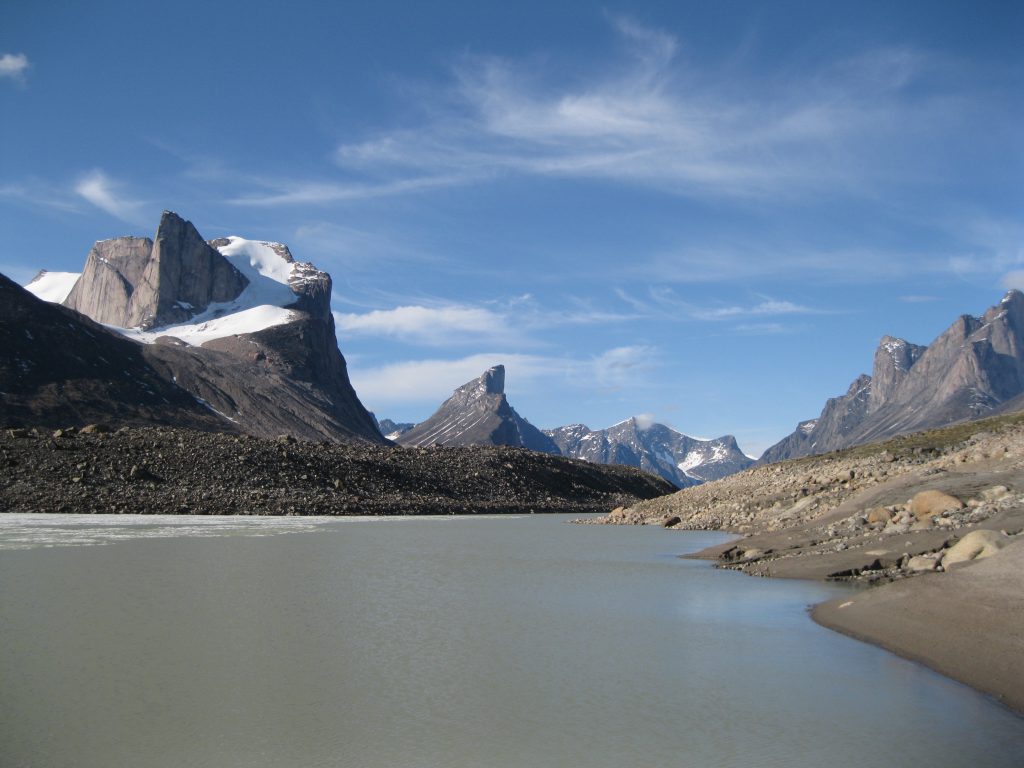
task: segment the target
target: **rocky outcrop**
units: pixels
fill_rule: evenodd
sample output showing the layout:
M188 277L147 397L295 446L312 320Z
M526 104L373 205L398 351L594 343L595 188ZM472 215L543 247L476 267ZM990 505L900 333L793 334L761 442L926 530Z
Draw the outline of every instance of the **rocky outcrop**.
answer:
M578 424L545 431L564 455L598 463L634 466L656 474L681 488L720 478L749 467L754 461L744 455L731 435L711 440L703 440L691 437L661 424L634 417L604 430L595 431Z
M830 399L812 428L807 429L808 422L801 422L796 431L764 452L760 461L766 463L833 450L965 420L978 419L1008 408L1024 407L1024 295L1016 290L1008 292L999 305L988 309L981 318L963 315L926 348L892 337L883 337L875 356L872 376L860 376L843 397Z
M398 444L409 446L448 446L493 445L515 446L558 455L559 450L552 440L518 414L507 401L504 391L505 369L501 364L486 370L480 377L458 388L431 417L397 438Z
M124 331L148 342L141 353L162 378L195 397L221 418L226 427L264 437L284 433L311 440L384 442L374 420L361 404L350 383L345 360L338 349L333 316L330 309L331 277L310 264L296 261L285 245L230 238L205 242L192 224L173 213L164 211L154 241L142 238L121 238L98 242L90 252L84 270L64 304L98 321L122 328L148 329L148 333ZM225 331L195 339L187 334L221 323ZM175 333L192 339L192 343L183 342ZM271 323L263 321L270 309ZM233 319L255 316L255 321Z
M182 322L206 310L211 303L229 301L237 297L249 282L229 261L203 240L193 225L172 212L164 211L154 239L125 237L97 242L89 252L83 272L64 304L99 322L120 327L140 327L145 329Z

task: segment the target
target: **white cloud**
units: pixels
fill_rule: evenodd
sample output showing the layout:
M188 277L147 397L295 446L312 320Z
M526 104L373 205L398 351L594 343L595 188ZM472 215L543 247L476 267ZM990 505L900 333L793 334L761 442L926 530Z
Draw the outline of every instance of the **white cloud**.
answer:
M438 406L459 386L479 376L487 369L497 364L505 364L507 372L506 385L511 390L529 387L539 378L565 374L565 364L560 360L538 356L499 352L495 353L481 353L457 359L433 359L406 361L370 368L350 367L349 374L361 400L373 410L399 405L415 405Z
M10 78L19 82L24 82L26 73L30 65L28 58L25 54L21 53L17 54L5 53L0 58L0 78Z
M497 363L506 367L506 387L511 397L540 390L550 392L553 388L594 392L614 391L638 383L642 375L656 367L656 350L650 347L635 346L612 349L590 359L503 352L481 353L455 359L432 359L405 361L374 367L350 366L349 374L361 400L372 410L379 412L398 407L416 406L433 409L450 396L457 387L477 377Z
M79 180L74 188L76 193L91 204L117 218L130 222L138 222L142 202L122 197L116 190L119 185L100 170L94 170Z
M1024 270L1014 270L1003 275L1001 282L1003 287L1007 289L1013 289L1024 290Z
M479 342L481 338L498 339L512 335L508 322L503 316L488 309L468 306L453 305L444 307L402 306L387 310L375 310L364 314L333 313L340 334L398 338L403 341L438 346L467 342Z

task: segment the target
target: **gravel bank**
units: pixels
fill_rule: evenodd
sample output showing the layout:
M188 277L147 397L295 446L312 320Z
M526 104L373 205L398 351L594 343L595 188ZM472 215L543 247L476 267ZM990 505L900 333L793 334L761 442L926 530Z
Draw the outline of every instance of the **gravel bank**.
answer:
M112 431L90 428L82 430L5 429L0 432L0 512L311 515L528 513L532 512L589 513L671 492L674 487L659 478L625 467L596 465L512 448L448 448L408 449L397 447L304 442L284 437L275 440L162 427L125 428Z

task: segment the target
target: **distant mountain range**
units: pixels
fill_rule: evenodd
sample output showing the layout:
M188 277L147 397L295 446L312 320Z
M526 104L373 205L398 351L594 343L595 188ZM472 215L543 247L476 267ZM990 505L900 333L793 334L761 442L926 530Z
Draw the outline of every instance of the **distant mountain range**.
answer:
M190 222L165 210L154 238L123 237L97 242L89 252L82 274L41 272L26 288L38 297L65 305L65 311L37 300L12 283L3 285L12 305L0 308L4 315L31 318L23 329L31 335L33 323L64 323L73 333L49 339L51 347L4 344L0 357L5 382L0 414L7 424L19 420L68 426L101 416L105 392L120 393L108 410L141 415L150 411L148 390L162 392L159 421L175 422L172 405L189 396L180 417L187 422L198 403L215 428L264 436L284 433L309 440L384 442L374 420L361 404L349 382L345 361L338 349L330 305L331 277L310 264L295 261L285 245L233 237L206 242ZM52 352L61 349L83 361L76 370L63 368ZM74 339L94 337L95 354L87 356ZM103 324L123 338L114 337L95 323ZM142 346L121 343L126 338ZM150 390L136 386L147 381Z
M759 462L766 463L844 448L919 430L933 428L1024 407L1024 294L1013 289L996 305L979 317L963 315L927 347L889 336L883 337L875 353L872 374L858 377L843 396L828 400L818 418L801 422L794 432L764 452Z
M594 431L583 425L578 424L545 431L564 455L593 462L634 466L661 476L681 488L717 479L741 471L754 464L754 459L743 454L733 436L728 435L714 439L699 439L681 433L665 425L634 417L603 430Z
M386 419L380 422L381 431L401 445L422 447L430 445L439 446L492 445L514 446L586 460L594 463L633 466L658 475L679 487L683 487L722 477L750 466L754 461L742 453L731 435L709 441L692 438L663 425L634 417L605 430L594 431L583 425L575 425L540 431L517 413L509 403L504 392L505 368L498 365L457 389L430 418L418 425L400 425Z

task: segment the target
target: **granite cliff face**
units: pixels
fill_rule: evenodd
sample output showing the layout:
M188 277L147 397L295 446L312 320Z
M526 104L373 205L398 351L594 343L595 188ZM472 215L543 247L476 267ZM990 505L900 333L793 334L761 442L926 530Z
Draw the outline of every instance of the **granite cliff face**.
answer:
M185 321L206 310L211 303L232 301L248 286L248 280L224 257L203 240L193 225L172 212L164 211L154 239L130 237L117 238L96 243L90 251L82 275L63 304L99 322L126 328L139 327L146 330Z
M295 261L285 245L230 237L206 243L192 224L171 212L164 212L155 239L121 238L99 242L90 251L84 269L63 304L144 344L143 355L164 379L199 399L231 428L263 437L285 433L312 440L384 442L374 420L361 404L350 383L345 360L338 349L333 318L330 309L331 277L310 264Z
M603 464L618 464L637 467L658 475L681 488L724 477L749 467L754 461L744 455L731 435L711 440L702 440L688 436L661 424L648 422L634 417L604 430L594 431L583 425L572 425L544 431L554 441L563 455Z
M980 318L963 315L926 348L891 336L883 337L875 355L872 376L860 376L845 395L828 401L817 421L801 423L795 432L767 450L759 460L763 463L821 453L911 432L938 427L960 421L980 418L1021 403L1016 399L1024 395L1024 295L1014 289Z
M550 438L520 416L509 404L504 393L505 370L502 365L497 365L484 372L481 376L459 387L430 418L398 436L396 440L401 445L421 447L434 445L443 446L491 445L524 447L532 450L555 454L560 451Z

